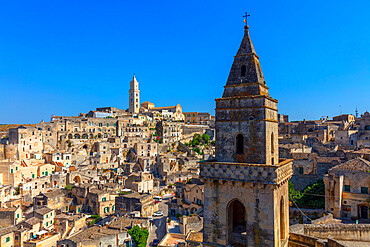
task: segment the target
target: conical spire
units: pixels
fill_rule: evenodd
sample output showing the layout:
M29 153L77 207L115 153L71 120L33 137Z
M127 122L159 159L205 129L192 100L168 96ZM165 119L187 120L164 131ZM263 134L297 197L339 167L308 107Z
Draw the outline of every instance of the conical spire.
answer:
M237 56L240 55L254 54L256 57L256 53L253 45L249 35L249 26L247 25L245 25L244 30L245 28L245 33L239 49L237 53Z
M238 96L245 95L268 95L268 91L260 65L259 58L256 54L254 47L249 34L249 26L245 25L244 30L245 28L244 36L238 51L235 57L224 92L224 97ZM234 90L237 85L238 89Z

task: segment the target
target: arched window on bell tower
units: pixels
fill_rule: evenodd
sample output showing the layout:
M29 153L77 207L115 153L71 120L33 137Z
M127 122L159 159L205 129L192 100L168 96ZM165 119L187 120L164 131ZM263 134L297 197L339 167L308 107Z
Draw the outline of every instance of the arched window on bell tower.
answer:
M240 76L242 77L246 76L246 65L242 65L241 69L241 73Z
M244 136L242 134L238 134L236 137L236 154L243 154L244 152Z
M274 165L274 154L275 150L274 141L274 133L271 133L271 164Z
M284 199L285 198L281 197L280 206L280 239L285 239L285 234L286 236L285 229L286 231L285 220L285 210Z

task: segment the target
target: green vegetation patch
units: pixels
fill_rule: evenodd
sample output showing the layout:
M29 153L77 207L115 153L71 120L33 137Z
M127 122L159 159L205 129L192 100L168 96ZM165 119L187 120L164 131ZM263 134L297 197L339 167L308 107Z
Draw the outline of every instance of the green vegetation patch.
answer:
M128 231L128 232L131 236L133 240L137 247L146 247L148 237L149 233L147 229L142 229L138 226L137 225Z

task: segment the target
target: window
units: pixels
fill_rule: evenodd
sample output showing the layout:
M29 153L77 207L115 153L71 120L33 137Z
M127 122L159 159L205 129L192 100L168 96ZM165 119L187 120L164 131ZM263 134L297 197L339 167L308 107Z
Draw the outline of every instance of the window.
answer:
M35 174L32 174L32 178L35 178Z
M304 170L304 168L303 167L299 167L299 174L303 174Z
M368 194L368 187L361 187L361 194Z
M109 127L109 123L107 123L107 127Z
M19 219L19 214L17 214L16 218Z
M13 169L11 169L10 173L13 173Z
M244 136L242 134L238 134L236 137L236 154L243 154L244 152Z
M346 192L350 192L350 185L344 185L344 191Z
M104 203L106 201L106 197L103 197L102 200Z
M246 76L246 65L242 65L241 69L241 73L240 76L242 77Z
M6 242L10 242L10 237L7 237L6 240Z
M46 226L50 225L48 224L50 223L46 222Z

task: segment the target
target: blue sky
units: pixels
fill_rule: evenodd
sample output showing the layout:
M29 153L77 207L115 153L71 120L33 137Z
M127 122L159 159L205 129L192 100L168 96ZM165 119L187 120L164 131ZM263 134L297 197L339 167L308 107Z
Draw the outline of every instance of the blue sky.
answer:
M347 1L329 0L298 1L294 0L276 1L209 1L205 0L171 1L133 1L111 0L47 1L35 0L21 1L0 1L0 123L34 123L42 120L49 121L51 115L73 115L103 106L111 106L127 109L129 84L134 72L140 84L142 102L148 100L159 106L181 104L184 111L207 111L214 114L215 98L221 97L233 60L243 35L243 15L246 10L252 15L249 19L250 32L271 96L279 100L279 112L290 115L291 120L316 119L324 115L333 116L342 113L354 113L356 105L361 113L370 109L370 0Z

